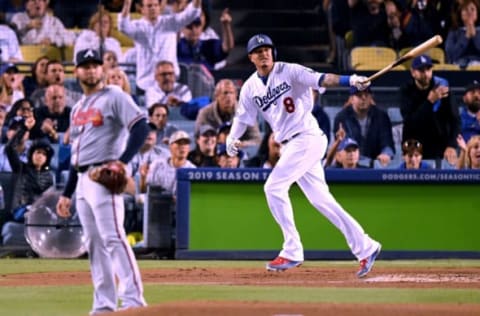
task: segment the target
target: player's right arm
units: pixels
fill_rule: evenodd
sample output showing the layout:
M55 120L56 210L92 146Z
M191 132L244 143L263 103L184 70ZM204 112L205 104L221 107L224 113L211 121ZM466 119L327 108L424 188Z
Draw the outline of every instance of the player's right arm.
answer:
M359 90L365 90L369 86L371 82L367 81L367 77L363 76L359 76L355 74L349 76L347 75L338 75L331 73L325 73L320 77L319 84L320 87L334 87L343 86L347 87L352 86L356 87Z

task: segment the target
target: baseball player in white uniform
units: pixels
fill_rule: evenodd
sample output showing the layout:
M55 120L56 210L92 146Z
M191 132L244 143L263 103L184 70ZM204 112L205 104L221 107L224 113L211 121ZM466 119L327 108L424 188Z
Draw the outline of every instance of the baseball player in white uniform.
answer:
M256 68L256 72L250 76L241 88L238 108L227 141L227 153L233 157L239 150L239 139L247 127L255 124L259 112L268 123L274 132L276 142L282 143L282 155L264 185L267 202L272 214L282 231L284 239L283 247L278 256L266 265L268 271L281 271L302 265L304 258L303 247L294 220L293 211L288 192L293 182L297 183L312 205L342 232L352 252L361 264L357 274L358 278L366 276L371 269L381 248L381 244L368 236L358 222L343 209L331 194L325 180L324 172L321 161L325 154L328 140L311 113L313 106L312 90L321 87L344 86L354 86L361 90L366 89L370 83L365 82L366 78L357 75L343 76L327 73L319 73L298 64L275 61L276 53L274 44L267 35L259 34L254 36L248 41L247 48L249 58Z
M132 250L127 241L123 224L124 220L124 204L122 194L112 194L108 189L89 177L89 170L108 161L118 161L127 164L144 142L149 130L145 116L130 96L115 86L105 86L103 81L102 58L96 50L88 49L77 53L75 73L85 93L72 109L71 114L70 132L72 153L70 173L64 191L57 204L57 213L64 218L70 216L70 198L75 190L76 196L76 207L86 239L86 244L89 255L91 273L94 289L93 306L90 315L147 305L143 296L143 287L140 273ZM125 146L125 136L128 129L129 135ZM118 289L115 283L118 278Z

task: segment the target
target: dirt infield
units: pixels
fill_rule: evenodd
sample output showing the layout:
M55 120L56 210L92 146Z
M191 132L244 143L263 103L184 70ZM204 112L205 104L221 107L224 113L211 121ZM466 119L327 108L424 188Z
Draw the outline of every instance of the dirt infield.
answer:
M262 269L242 268L178 268L144 269L142 275L145 283L154 284L244 285L257 286L339 287L366 288L396 287L401 288L463 288L480 289L480 268L394 268L376 267L366 279L357 279L351 267L339 268L311 267L305 266L284 272L277 273L267 272ZM227 302L203 302L187 302L169 303L116 313L114 315L135 316L168 315L230 315L270 315L275 316L328 315L415 315L480 315L480 305L466 304L335 304L328 303L316 304L301 303ZM58 285L91 284L89 272L55 272L57 273L13 274L0 276L0 286Z

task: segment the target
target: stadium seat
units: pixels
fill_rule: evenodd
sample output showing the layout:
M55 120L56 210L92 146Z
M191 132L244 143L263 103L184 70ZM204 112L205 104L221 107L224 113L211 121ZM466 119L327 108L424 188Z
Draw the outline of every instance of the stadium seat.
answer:
M24 62L29 63L34 63L38 58L42 56L46 56L50 59L54 59L62 61L62 54L61 50L57 47L52 45L20 45L20 49L23 56Z
M390 107L387 109L387 113L391 121L392 125L395 125L403 122L403 118L401 114L400 109L399 107Z
M467 66L465 70L470 71L480 71L480 64L475 64L477 65L471 65Z
M439 47L435 47L425 52L425 54L430 56L434 62L435 63L444 64L445 62L445 53L443 49ZM400 56L400 57L404 55L414 47L408 47L400 50L398 55ZM412 60L410 60L406 62L405 61L404 65L406 69L410 69Z
M434 64L433 70L446 70L457 71L461 70L459 66L455 64L449 64L442 63L438 64Z
M450 164L446 159L442 159L441 162L441 169L446 170L451 170L456 169L456 165L454 164Z
M356 47L351 50L350 55L350 65L351 69L356 70L378 70L382 68L396 60L397 56L396 52L392 48L386 47Z

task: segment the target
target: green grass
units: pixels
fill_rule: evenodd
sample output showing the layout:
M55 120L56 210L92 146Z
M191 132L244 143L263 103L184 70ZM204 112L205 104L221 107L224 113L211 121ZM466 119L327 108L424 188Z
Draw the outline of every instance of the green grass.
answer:
M266 286L188 285L177 285L157 283L145 283L145 294L148 304L153 305L164 302L202 300L253 301L272 301L306 303L334 302L339 303L436 303L480 304L480 289L448 289L439 284L434 288L351 288L311 287ZM91 306L92 296L92 286L30 286L4 287L0 278L0 292L1 302L0 315L33 316L85 316ZM88 260L7 259L1 259L0 264L0 274L66 271L89 271ZM212 267L257 267L262 270L265 262L255 261L208 261L142 260L138 262L142 270L163 268ZM429 260L407 261L379 261L377 266L414 267L480 267L480 260ZM354 261L307 261L304 267L322 267L341 268L355 265Z

